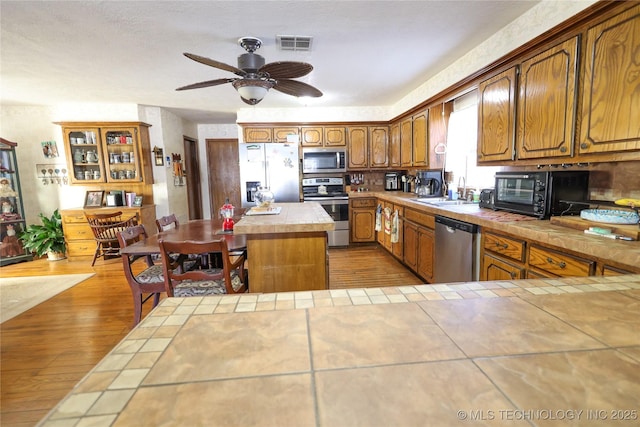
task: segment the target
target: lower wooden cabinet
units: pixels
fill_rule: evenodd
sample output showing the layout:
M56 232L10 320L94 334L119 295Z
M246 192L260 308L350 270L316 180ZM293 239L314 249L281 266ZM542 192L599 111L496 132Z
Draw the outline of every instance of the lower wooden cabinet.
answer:
M516 280L524 278L525 269L523 267L494 256L492 255L484 254L483 259L483 267L481 275L481 280L485 281L502 280Z
M586 276L594 275L595 269L595 261L585 259L576 257L534 245L530 247L528 258L528 264L529 266L552 274L561 277Z
M96 243L91 229L87 221L84 209L79 208L77 209L68 209L60 211L67 248L67 257L69 261L91 259L94 255L96 248ZM140 207L114 207L90 209L90 213L111 213L119 211L123 212L123 217L127 218L137 214L149 235L157 234L157 229L155 223L156 216L155 209L155 205L147 205Z
M435 220L434 216L411 209L405 207L404 211L403 232L403 259L405 264L413 271L429 283L433 281L433 268L435 260L435 238L434 234Z
M358 198L349 200L350 242L353 243L368 243L376 241L375 224L375 212L377 204L375 198Z
M420 226L418 229L418 242L417 265L417 271L418 275L430 283L433 281L433 277L435 257L435 241L434 230Z

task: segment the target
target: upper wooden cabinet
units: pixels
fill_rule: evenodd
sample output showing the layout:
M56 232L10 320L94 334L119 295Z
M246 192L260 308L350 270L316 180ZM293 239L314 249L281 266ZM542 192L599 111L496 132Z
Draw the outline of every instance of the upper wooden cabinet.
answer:
M150 161L151 157L148 125L140 122L129 122L77 123L64 122L60 124L62 128L67 162L70 167L69 175L71 184L86 185L105 183L151 183L153 178Z
M273 129L269 127L245 127L244 130L244 143L254 143L273 142Z
M605 21L591 27L586 32L584 71L582 94L582 105L578 149L580 154L626 151L640 149L640 70L639 66L640 44L640 3L635 5Z
M453 102L450 102L437 105L433 107L429 108L428 121L428 144L429 152L428 165L430 169L443 169L445 162L445 156L448 124L450 115L453 109Z
M389 164L388 127L384 126L352 126L347 129L347 133L349 142L348 147L348 169L388 168Z
M428 120L428 110L425 111L413 116L412 121L412 166L419 167L425 167L429 166L428 161Z
M347 144L345 127L324 127L324 146L344 146Z
M334 127L312 126L303 126L301 129L301 145L304 146L320 147L327 146L345 146L346 144L345 127Z
M517 159L523 159L573 156L573 152L576 92L576 77L578 37L575 37L523 62L520 67L519 83L517 141Z
M412 142L413 138L412 131L412 121L411 117L401 120L400 127L400 145L401 167L411 167L413 164L413 151Z
M288 142L288 137L291 135L299 136L299 131L298 127L273 127L273 142L282 143Z
M391 124L390 128L389 151L389 167L401 167L401 141L400 124L396 122L396 123Z
M493 161L514 159L514 138L515 126L517 75L517 67L513 67L484 81L479 84L478 117L478 147L477 151L478 163Z

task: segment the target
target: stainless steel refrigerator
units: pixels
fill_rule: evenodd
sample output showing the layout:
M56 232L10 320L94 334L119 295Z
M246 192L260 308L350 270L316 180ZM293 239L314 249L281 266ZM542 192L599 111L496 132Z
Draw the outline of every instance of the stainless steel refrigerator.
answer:
M259 186L266 186L274 193L275 203L282 202L300 202L299 143L240 143L239 150L242 204L245 208L255 206L255 194Z

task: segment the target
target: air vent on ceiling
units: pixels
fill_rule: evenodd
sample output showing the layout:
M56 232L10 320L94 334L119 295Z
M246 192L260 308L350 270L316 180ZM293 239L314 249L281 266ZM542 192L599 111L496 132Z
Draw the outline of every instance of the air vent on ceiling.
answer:
M277 44L281 50L296 51L310 51L312 43L312 37L308 36L277 35L276 40Z

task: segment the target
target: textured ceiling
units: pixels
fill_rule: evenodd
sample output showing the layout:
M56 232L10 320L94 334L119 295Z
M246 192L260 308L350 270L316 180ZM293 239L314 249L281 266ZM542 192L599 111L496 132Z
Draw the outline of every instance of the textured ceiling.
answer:
M327 107L391 105L533 6L538 1L483 1L175 1L1 1L0 102L7 105L52 105L71 102L130 103L163 107L197 123L230 123L236 121L236 110L247 107L230 84L187 91L174 91L177 87L206 80L235 76L230 73L189 60L181 54L189 52L236 66L237 57L245 51L236 42L242 36L258 37L264 42L259 52L267 61L301 61L311 63L315 70L299 79L320 89L325 96L307 101L308 105ZM276 48L276 34L313 36L311 52L280 51ZM283 108L301 106L301 100L272 90L256 108Z

